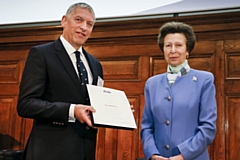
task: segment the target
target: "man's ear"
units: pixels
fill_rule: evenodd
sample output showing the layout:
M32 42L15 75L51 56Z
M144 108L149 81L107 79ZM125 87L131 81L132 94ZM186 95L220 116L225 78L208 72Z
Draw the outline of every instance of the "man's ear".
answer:
M68 18L64 15L64 17L63 15L61 21L61 25L64 29L66 24L67 19Z

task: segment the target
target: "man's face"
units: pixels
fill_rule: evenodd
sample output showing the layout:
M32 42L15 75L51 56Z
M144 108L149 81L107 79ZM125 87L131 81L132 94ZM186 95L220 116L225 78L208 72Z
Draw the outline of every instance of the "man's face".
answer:
M77 50L85 43L90 36L91 35L94 24L94 17L92 13L87 9L79 8L75 8L75 9L71 14L67 16L63 16L61 23L63 28L63 37Z

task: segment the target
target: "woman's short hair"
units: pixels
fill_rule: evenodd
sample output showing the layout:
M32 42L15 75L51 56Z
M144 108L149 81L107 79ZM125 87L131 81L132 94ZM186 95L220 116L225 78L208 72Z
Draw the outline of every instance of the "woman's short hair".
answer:
M173 21L174 22L169 22L165 23L162 27L160 27L158 38L158 43L159 47L163 53L164 41L164 39L167 34L176 33L183 33L185 35L186 39L186 44L187 50L190 54L193 49L195 45L196 38L193 30L191 26L187 24L181 22L177 22Z

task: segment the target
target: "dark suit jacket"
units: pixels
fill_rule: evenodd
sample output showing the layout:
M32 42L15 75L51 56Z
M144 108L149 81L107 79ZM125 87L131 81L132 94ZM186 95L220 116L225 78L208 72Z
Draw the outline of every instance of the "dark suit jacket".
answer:
M86 155L87 160L93 160L95 155L96 136L97 130L89 127L85 124L81 124L77 121L76 123L69 123L68 121L70 104L89 104L85 101L87 94L86 87L81 87L77 74L69 57L59 38L56 41L33 47L29 52L23 73L20 88L19 100L17 108L19 116L34 119L33 127L25 150L25 160L83 160ZM83 49L83 51L88 61L93 77L93 85L96 85L99 76L103 79L102 67L99 61Z

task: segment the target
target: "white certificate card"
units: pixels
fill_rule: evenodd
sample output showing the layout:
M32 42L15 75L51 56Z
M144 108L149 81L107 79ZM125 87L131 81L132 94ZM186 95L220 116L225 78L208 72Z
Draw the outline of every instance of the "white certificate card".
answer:
M131 110L129 102L124 92L120 90L113 89L99 86L91 85L87 85L87 87L91 104L94 108L95 108L96 112L92 113L93 122L93 126L108 127L112 128L131 129L137 129L136 125L132 110Z

